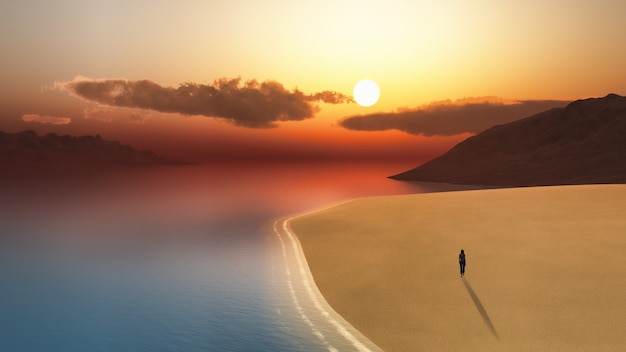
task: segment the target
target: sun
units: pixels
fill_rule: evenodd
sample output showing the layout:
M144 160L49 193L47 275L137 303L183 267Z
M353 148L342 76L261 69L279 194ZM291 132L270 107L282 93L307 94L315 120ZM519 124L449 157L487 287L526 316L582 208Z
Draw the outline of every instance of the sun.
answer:
M370 80L361 80L354 86L353 93L354 100L360 105L364 107L368 107L374 105L378 100L380 96L380 90L378 86L374 81Z

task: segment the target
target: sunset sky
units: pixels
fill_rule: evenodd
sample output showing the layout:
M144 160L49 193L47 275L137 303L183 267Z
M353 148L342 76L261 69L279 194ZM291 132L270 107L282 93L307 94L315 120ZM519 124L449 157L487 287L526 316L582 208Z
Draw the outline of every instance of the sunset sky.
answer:
M458 142L493 125L524 117L577 99L604 96L610 93L626 95L626 20L626 2L619 0L577 1L498 1L494 0L464 1L231 1L40 1L24 0L5 3L0 12L0 107L0 131L15 132L28 129L74 135L92 134L182 160L199 161L219 159L302 158L412 159L418 164L442 153ZM379 103L364 108L351 101L353 85L362 78L377 81L381 91Z

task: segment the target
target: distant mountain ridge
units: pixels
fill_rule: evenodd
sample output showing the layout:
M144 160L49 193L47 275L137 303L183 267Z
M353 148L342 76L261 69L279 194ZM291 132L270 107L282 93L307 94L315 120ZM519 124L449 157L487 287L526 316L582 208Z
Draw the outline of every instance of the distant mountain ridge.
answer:
M28 130L17 133L0 132L0 162L26 162L35 163L58 162L100 163L111 164L169 164L178 162L161 157L150 151L138 151L130 146L121 144L117 142L104 140L100 135L92 136L83 136L77 137L66 135L61 136L54 133L50 133L39 137L35 131Z
M504 186L525 186L604 183L626 183L626 97L610 94L603 98L594 98L575 101L562 108L555 108L511 123L495 126L460 143L443 155L411 170L389 177L398 180Z

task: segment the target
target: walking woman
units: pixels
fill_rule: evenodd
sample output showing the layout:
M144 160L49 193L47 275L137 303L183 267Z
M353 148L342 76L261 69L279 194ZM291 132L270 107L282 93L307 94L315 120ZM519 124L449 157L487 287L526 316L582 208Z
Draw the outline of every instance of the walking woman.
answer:
M459 255L459 258L460 272L462 278L464 275L466 263L466 257L463 249L462 248Z

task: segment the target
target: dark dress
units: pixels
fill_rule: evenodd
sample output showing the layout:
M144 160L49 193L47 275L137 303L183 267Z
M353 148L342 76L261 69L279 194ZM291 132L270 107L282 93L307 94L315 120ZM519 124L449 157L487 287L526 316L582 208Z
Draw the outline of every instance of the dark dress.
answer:
M459 256L460 272L461 276L463 276L465 271L466 261L465 255L464 253L460 253Z

